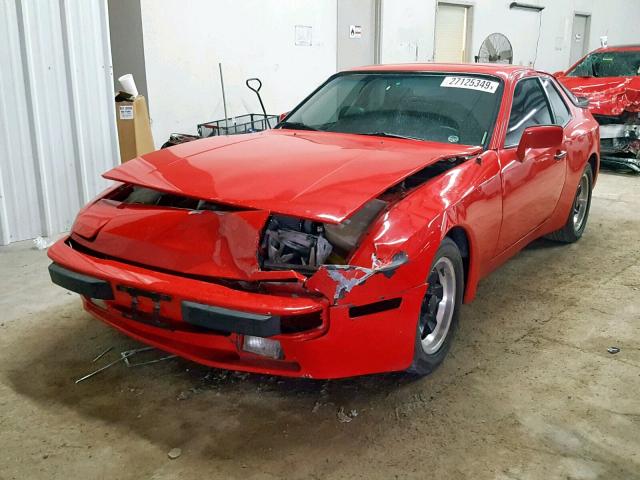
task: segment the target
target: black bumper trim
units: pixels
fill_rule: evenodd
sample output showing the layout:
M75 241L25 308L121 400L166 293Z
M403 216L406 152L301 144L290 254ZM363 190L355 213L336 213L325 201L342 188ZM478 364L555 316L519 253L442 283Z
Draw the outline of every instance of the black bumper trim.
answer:
M51 263L48 268L52 282L66 289L91 298L107 300L113 300L114 298L112 287L109 282L93 277L69 270L56 263Z
M183 301L181 307L183 320L193 325L220 332L243 334L262 337L270 337L281 333L281 320L280 316L265 315L244 312L187 301Z

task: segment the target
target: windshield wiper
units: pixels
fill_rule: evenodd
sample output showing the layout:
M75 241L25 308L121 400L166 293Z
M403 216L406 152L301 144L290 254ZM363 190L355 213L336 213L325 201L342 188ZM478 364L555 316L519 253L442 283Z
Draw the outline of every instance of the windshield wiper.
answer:
M286 122L286 121L279 124L280 128L292 129L303 130L317 131L318 129L312 127L302 123L298 122Z
M424 139L416 137L408 136L381 131L382 132L369 132L359 133L353 132L359 135L374 136L393 138L406 139L424 141Z

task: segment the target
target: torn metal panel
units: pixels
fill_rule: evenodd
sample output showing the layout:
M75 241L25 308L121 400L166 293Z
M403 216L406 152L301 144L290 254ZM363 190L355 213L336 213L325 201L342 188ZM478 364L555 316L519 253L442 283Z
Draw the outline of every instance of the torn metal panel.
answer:
M640 77L636 76L625 77L560 77L560 81L576 95L586 97L589 101L589 109L600 125L601 151L601 162L626 167L640 173Z
M343 298L356 287L364 284L372 277L379 274L383 274L387 278L391 278L397 269L408 262L409 258L405 252L399 252L388 262L381 262L374 256L372 259L372 264L371 268L348 265L325 265L321 267L319 271L307 284L307 288L317 290L335 303Z
M585 97L589 99L589 110L595 115L601 115L614 116L619 115L626 111L629 112L640 112L640 77L614 77L610 78L590 77L561 77L559 80L577 96Z
M337 225L329 224L325 225L325 233L327 240L337 247L346 252L352 252L358 243L363 233L378 215L389 203L385 201L377 198L370 201L348 219Z

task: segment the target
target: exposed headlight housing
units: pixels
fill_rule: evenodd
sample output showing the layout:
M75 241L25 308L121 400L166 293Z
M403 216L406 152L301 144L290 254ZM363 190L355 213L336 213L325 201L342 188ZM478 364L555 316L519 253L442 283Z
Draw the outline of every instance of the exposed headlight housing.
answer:
M274 214L269 220L261 243L262 251L263 266L268 269L292 269L311 274L324 264L343 264L356 247L362 236L371 223L386 206L388 202L376 198L370 201L348 219L338 225L317 222Z

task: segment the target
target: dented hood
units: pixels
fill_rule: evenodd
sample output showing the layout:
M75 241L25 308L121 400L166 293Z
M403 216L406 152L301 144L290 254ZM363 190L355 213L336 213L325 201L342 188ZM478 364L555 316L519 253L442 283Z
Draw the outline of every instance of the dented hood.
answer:
M339 223L356 211L369 200L409 175L442 158L471 155L481 150L477 147L348 134L283 130L272 130L263 133L204 139L153 152L126 163L104 174L109 179L220 203L273 212L331 223Z
M590 102L589 109L593 114L606 115L612 116L621 114L625 111L634 112L640 112L640 77L608 77L604 78L594 77L562 77L558 79L577 96L583 96L588 98Z

